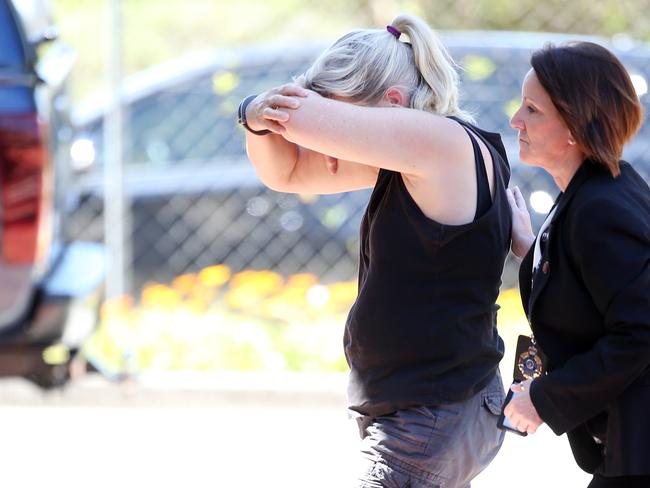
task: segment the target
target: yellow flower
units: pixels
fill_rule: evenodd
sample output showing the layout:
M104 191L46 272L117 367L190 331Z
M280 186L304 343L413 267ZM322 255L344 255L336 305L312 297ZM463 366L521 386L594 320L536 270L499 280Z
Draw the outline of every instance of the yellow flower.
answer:
M298 273L290 276L287 281L287 287L294 287L303 288L307 289L319 283L317 276L311 273Z
M333 283L328 286L330 293L330 302L332 306L341 309L349 309L353 303L357 296L358 290L358 285L356 281L349 281L345 282L339 282Z
M501 308L498 313L499 322L525 321L526 319L521 302L519 291L515 288L507 290L501 292L497 300L497 304L501 306Z
M181 298L178 292L172 288L162 284L149 284L143 290L141 296L141 302L144 307L158 307L168 309L174 308L181 302Z
M202 269L198 276L199 281L205 286L210 287L218 287L228 282L231 276L231 272L229 267L225 265L216 265Z
M246 291L259 298L263 297L277 291L282 287L284 280L282 276L275 272L263 270L263 271L248 270L236 274L232 277L230 285L231 290L245 289Z
M179 292L179 293L187 295L191 293L197 281L197 276L193 274L185 274L177 277L173 280L172 284L173 288Z
M116 297L108 300L103 303L100 310L100 316L103 321L110 318L126 318L133 310L133 298L124 294L123 296Z

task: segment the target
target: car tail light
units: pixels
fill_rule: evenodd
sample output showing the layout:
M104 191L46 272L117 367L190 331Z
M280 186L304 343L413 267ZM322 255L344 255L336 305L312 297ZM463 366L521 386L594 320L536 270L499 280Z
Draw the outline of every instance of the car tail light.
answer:
M51 169L48 164L47 150L44 141L44 131L35 113L4 116L0 119L0 244L1 260L10 264L39 264L46 256L50 238L51 200L52 196L50 181Z

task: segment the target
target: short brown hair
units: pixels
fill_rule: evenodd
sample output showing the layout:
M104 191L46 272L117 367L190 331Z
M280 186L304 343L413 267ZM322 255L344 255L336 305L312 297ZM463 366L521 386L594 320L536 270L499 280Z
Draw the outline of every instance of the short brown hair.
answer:
M590 42L571 42L560 46L548 45L532 54L531 64L538 79L569 128L579 148L588 160L607 167L613 176L620 174L619 162L624 144L631 139L641 126L643 115L641 104L628 73L618 58L603 46Z

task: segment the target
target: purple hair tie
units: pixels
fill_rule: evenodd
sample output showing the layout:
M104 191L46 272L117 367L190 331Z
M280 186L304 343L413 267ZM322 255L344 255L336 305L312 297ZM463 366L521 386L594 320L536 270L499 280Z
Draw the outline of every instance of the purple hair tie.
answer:
M388 25L386 28L388 32L392 34L397 39L399 39L401 35L401 32L396 28L391 25Z

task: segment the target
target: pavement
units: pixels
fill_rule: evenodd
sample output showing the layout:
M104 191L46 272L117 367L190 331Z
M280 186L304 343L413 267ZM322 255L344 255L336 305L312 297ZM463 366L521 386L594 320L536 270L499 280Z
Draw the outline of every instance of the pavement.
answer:
M97 375L85 375L62 390L43 392L23 380L0 380L0 487L16 488L215 487L351 487L356 467L358 440L355 423L347 418L345 406L345 374L290 374L202 373L172 374L144 375L126 382L112 383ZM524 438L509 433L498 457L472 484L472 488L548 488L578 488L586 486L590 478L575 466L565 437L558 438L544 425L535 435Z

